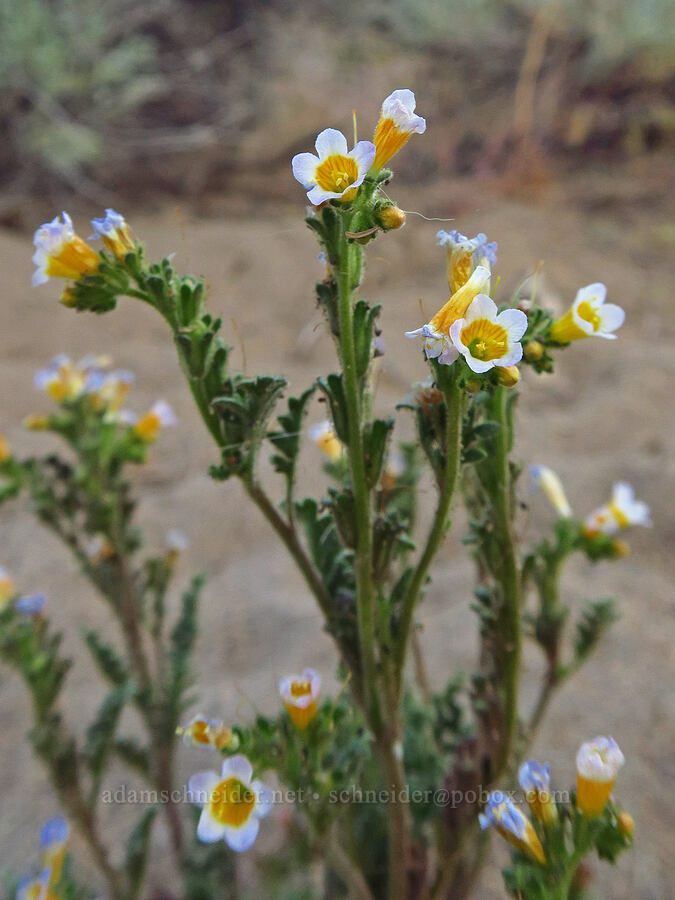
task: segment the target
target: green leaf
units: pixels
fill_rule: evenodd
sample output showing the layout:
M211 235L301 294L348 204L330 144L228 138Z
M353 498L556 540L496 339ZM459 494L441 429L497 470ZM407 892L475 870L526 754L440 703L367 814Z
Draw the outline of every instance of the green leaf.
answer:
M102 641L95 631L89 630L84 633L84 639L102 675L114 685L121 686L129 680L129 673L125 665L112 646Z
M93 777L93 784L92 789L95 794L106 764L113 747L115 732L123 709L133 693L133 686L129 683L115 689L106 697L98 711L94 720L87 729L86 735L85 756L86 764Z
M328 400L336 435L343 444L349 444L348 413L342 375L332 373L325 377L320 377L317 381L319 387Z
M394 426L394 418L385 419L375 419L367 425L363 435L364 455L366 478L369 488L374 488L379 481L386 453L388 440Z
M278 417L279 430L269 432L267 436L272 443L276 451L272 457L272 462L276 471L282 474L286 477L289 495L294 482L297 459L300 450L303 424L309 402L316 389L316 385L312 385L298 397L288 397L288 411Z
M178 719L185 706L184 694L190 683L190 660L197 635L197 617L199 596L205 582L204 576L195 576L192 581L190 588L183 593L181 611L170 638L169 667L166 690L169 712L168 718L164 724L166 740L172 740Z

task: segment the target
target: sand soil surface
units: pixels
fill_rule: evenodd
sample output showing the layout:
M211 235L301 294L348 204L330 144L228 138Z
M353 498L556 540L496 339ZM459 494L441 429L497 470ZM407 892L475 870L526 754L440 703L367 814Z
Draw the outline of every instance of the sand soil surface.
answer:
M652 195L617 197L616 176L600 173L591 186L586 176L550 187L535 199L515 199L480 183L395 188L402 208L455 219L452 225L471 235L480 229L499 242L500 294L506 298L541 259L545 262L540 287L553 307L562 310L582 284L606 281L609 298L625 307L628 319L617 341L583 340L559 356L556 374L537 378L527 371L522 383L517 454L524 464L545 463L561 473L575 511L583 515L606 500L614 481L626 479L652 508L654 528L630 534L631 556L609 565L574 560L564 575L564 597L576 611L586 599L616 596L622 616L586 667L556 697L536 742L536 757L551 761L557 789L573 782L575 752L582 739L612 733L628 758L616 791L637 822L636 844L615 869L594 863L599 895L617 900L660 900L671 895L675 816L672 795L675 772L673 628L673 378L675 374L672 250L673 235L657 178ZM194 570L208 573L196 663L199 706L229 722L277 708L276 679L309 664L332 676L335 656L319 615L285 552L236 483L215 484L205 472L216 457L189 398L162 321L130 300L106 318L75 314L56 303L59 285L31 289L30 237L6 231L0 234L0 343L1 429L20 452L45 449L49 440L20 427L24 415L44 409L48 401L32 388L34 370L57 353L108 353L138 376L129 405L140 412L159 396L172 401L180 426L163 435L147 466L135 474L148 541L159 546L168 527L182 527L192 541L178 572L185 581ZM234 364L249 371L283 372L298 393L318 374L335 369L334 349L313 300L313 283L323 273L312 237L302 222L302 193L289 204L254 209L217 202L201 217L171 208L132 217L136 232L147 242L151 257L174 251L176 265L207 277L211 310L223 317ZM383 304L382 321L386 350L378 376L377 410L391 409L426 372L419 346L402 333L421 324L420 300L428 316L447 298L443 254L435 245L436 223L410 214L406 228L371 245L363 297ZM0 560L25 592L46 591L52 616L65 633L65 646L76 659L64 708L74 727L83 726L103 695L79 640L82 627L113 629L106 610L54 539L35 524L22 502L13 502L0 515ZM56 809L49 787L23 736L29 727L28 706L19 680L5 669L0 676L0 842L2 863L20 870L32 861L36 827ZM438 558L420 615L423 641L434 683L440 687L456 669L471 670L477 645L472 599L472 572L461 542L466 525L460 514ZM519 530L526 542L539 539L552 524L551 511L522 478ZM476 898L501 898L499 868L507 857L496 840ZM303 449L301 490L321 492L324 480L316 450ZM525 655L523 705L531 704L542 665L535 647ZM180 755L181 782L207 762L203 752L183 749ZM128 809L112 808L105 813L111 843L129 820ZM267 827L259 848L283 852L280 827ZM272 492L281 488L266 462L262 473ZM399 413L400 434L411 433L405 412ZM430 507L434 489L425 481L424 504ZM310 421L325 417L318 402L311 410ZM254 861L245 860L246 877L254 877ZM156 838L160 855L166 838L159 828Z

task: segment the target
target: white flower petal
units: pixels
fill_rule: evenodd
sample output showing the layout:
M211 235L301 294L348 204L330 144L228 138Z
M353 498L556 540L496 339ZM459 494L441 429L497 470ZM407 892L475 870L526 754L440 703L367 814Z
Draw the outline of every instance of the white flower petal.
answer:
M202 812L199 821L197 829L197 836L203 843L214 843L223 839L226 835L227 826L223 825L213 818L208 807L205 807Z
M308 199L311 204L315 206L318 206L327 201L333 199L337 199L343 195L341 193L325 191L317 185L310 190L307 194Z
M448 366L453 364L459 358L459 353L453 345L447 344L438 358L439 364Z
M582 302L589 302L593 308L597 310L604 302L606 297L607 289L605 283L594 283L581 288L577 293L574 303L575 306Z
M415 338L423 333L423 327L422 327L412 331L408 331L404 333L406 337L411 338Z
M244 785L249 785L252 777L253 772L252 765L244 755L239 754L225 760L222 767L222 778L235 777L239 779Z
M320 160L323 160L332 155L348 155L348 147L346 138L340 131L331 128L327 128L318 135L315 144L316 150Z
M450 325L449 335L453 344L460 353L468 352L468 348L462 343L461 336L462 331L466 323L466 319L458 319Z
M482 374L490 370L495 365L494 361L484 361L475 359L469 352L464 354L466 362L473 372L478 374Z
M522 344L516 343L509 346L508 352L501 358L493 360L494 365L504 367L514 365L521 361L523 354Z
M525 313L517 309L507 309L500 313L496 318L496 322L507 331L509 343L519 341L526 332L528 325L528 319Z
M259 828L259 819L252 814L245 824L238 828L230 826L224 826L224 837L227 844L234 852L244 852L252 846L256 839Z
M609 333L613 332L622 326L625 320L625 312L621 307L615 304L603 304L598 312L601 321L600 332Z
M294 177L308 190L315 184L315 177L316 169L319 164L319 159L313 154L306 152L295 155L292 160L292 169Z
M361 183L363 178L371 166L375 157L376 151L375 145L369 141L364 140L358 142L348 155L357 163L359 174L359 179L353 186Z
M216 772L209 771L197 773L190 778L188 784L188 798L190 802L198 805L203 806L209 802L211 795L216 786L220 783L221 779Z
M468 324L479 319L487 319L494 322L497 316L497 307L493 300L486 294L478 294L471 303L465 315L465 322Z
M263 818L267 816L271 810L274 804L274 795L271 789L258 780L254 780L251 784L251 788L254 792L256 796L256 800L255 815L259 818Z

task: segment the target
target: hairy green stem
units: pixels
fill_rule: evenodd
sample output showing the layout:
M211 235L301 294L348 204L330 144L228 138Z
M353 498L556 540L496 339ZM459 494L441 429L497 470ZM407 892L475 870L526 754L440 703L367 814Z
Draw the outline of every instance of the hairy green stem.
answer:
M397 644L395 651L395 667L397 682L397 692L400 693L415 609L430 566L439 549L447 530L448 518L457 487L460 464L462 415L462 393L454 377L444 393L446 409L445 446L445 466L436 510L423 552L414 571L402 611Z
M357 616L364 697L369 724L377 736L381 728L381 715L378 702L375 633L374 588L372 574L372 532L370 492L366 481L360 391L357 372L353 320L351 276L352 258L361 253L361 248L342 239L340 247L340 268L338 274L338 306L340 330L340 347L348 421L348 447L354 497L357 535L355 562Z
M504 696L504 740L500 750L497 768L502 770L506 766L517 734L518 724L518 696L521 649L521 600L520 577L516 540L513 530L513 491L509 456L512 438L508 395L506 388L498 387L493 398L493 416L501 425L495 441L496 458L494 462L497 477L492 498L495 528L500 554L499 570L496 574L502 589L502 604L500 612L500 625L503 638L502 685Z

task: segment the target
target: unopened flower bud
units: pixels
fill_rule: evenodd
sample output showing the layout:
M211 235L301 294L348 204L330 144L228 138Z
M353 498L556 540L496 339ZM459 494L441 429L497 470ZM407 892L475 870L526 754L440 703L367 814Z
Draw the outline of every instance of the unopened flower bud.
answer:
M620 833L625 837L629 838L633 837L635 825L633 817L627 812L623 811L618 815L617 820Z
M63 291L58 301L63 305L68 308L75 308L77 304L77 300L74 289L71 287L66 287Z
M497 367L497 376L500 384L506 387L512 387L516 385L520 379L520 374L517 366L511 365L512 366Z
M525 358L528 362L537 362L542 358L544 351L543 345L538 341L532 340L525 345L523 350Z
M387 231L402 228L406 221L406 214L398 207L392 205L385 207L378 211L376 218L378 223L383 230Z

